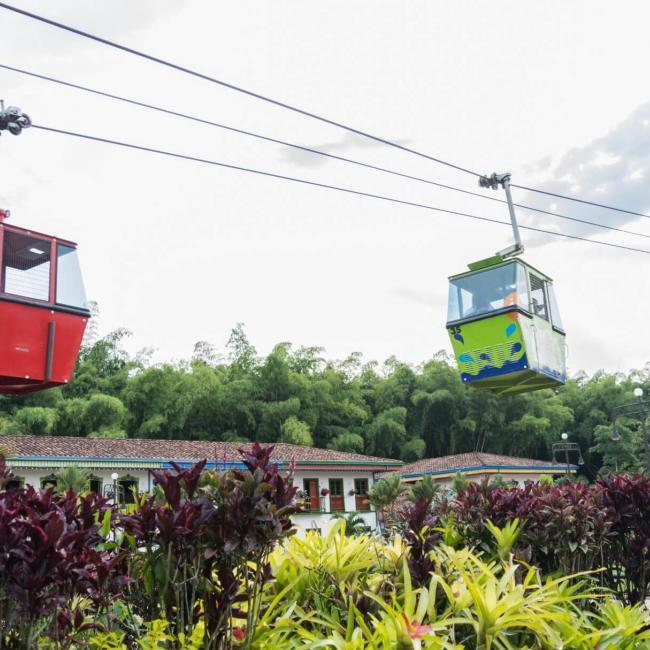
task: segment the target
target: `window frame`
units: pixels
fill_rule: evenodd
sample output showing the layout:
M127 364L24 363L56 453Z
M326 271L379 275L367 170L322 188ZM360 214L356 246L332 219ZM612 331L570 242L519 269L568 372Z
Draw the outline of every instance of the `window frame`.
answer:
M54 304L54 284L57 266L55 257L56 251L55 241L52 237L13 227L4 224L0 231L0 295L12 299L45 305L49 305ZM45 242L49 243L50 255L49 263L50 263L48 282L48 299L42 299L10 292L6 291L5 287L6 283L6 274L5 253L4 246L6 233L11 233L21 236L25 236Z
M529 299L529 308L532 315L540 318L552 325L552 320L549 297L547 286L548 282L544 277L540 277L538 273L529 269L527 274L529 287L528 291ZM546 316L542 315L536 311L533 302L533 294L532 279L533 275L540 283L544 298L544 305Z
M344 491L344 482L342 478L329 478L328 481L330 508L330 512L346 512L345 496ZM332 487L335 484L340 485L340 494L334 494ZM341 507L334 507L334 504L339 504L340 503Z
M371 510L370 504L368 498L370 487L370 483L368 478L354 478L355 502L356 511L366 512ZM357 488L358 483L365 483L365 492L360 492Z

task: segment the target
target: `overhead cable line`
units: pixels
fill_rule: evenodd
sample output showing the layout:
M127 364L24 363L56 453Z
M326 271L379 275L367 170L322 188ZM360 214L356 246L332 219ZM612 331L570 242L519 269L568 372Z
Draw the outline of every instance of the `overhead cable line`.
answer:
M260 100L336 127L383 144L393 147L420 157L466 173L476 177L481 177L479 173L461 166L400 144L396 142L347 125L287 103L211 76L133 48L124 45L32 12L27 11L0 1L0 7L5 9L94 41L184 73ZM538 193L544 194L601 208L650 219L650 215L574 197L559 194L515 184L511 184L512 187Z
M79 29L5 3L0 1L0 7L28 17L58 28L151 61L257 99L356 134L361 136L402 150L429 160L472 175L476 177L480 177L478 173L463 167L410 148L393 141L344 124L298 107L211 76L172 62Z
M511 183L511 187L512 187L557 198L569 200L583 204L615 211L631 215L650 219L650 215L645 214L621 208L611 206L575 197L568 196L544 190L529 187Z
M303 151L308 153L325 157L419 182L507 205L507 201L490 196L383 167L338 155L329 153L325 151L275 138L199 117L96 89L0 63L0 68L92 94L126 103L202 124ZM518 203L513 203L516 207L550 216L585 224L592 226L650 239L650 235L571 216Z
M510 227L510 223L482 216L451 210L416 202L401 199L323 183L253 168L246 167L213 160L111 139L40 125L33 124L31 128L72 137L116 146L210 165L301 184L384 201L472 219L490 223L498 224ZM650 254L650 250L640 249L635 247L594 240L561 232L556 232L531 226L518 226L523 229L547 234L640 253Z

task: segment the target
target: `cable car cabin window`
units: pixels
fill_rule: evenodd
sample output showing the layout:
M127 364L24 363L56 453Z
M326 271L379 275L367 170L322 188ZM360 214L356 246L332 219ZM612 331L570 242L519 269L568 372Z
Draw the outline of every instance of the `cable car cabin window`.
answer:
M487 313L513 305L519 305L524 309L528 310L526 274L522 266L515 262L451 280L450 285L448 307L448 321L454 321L478 315Z
M543 280L531 273L530 276L531 302L531 309L532 313L548 321L548 308L544 286L545 282Z
M547 287L550 305L551 319L553 326L563 331L564 329L561 318L557 301L552 283L548 283Z
M49 301L50 275L51 264L50 255L50 241L28 235L5 230L4 237L2 272L2 291L16 296L44 301Z
M87 305L85 293L77 252L75 248L62 244L58 244L57 251L57 269L56 300L57 304L86 309Z

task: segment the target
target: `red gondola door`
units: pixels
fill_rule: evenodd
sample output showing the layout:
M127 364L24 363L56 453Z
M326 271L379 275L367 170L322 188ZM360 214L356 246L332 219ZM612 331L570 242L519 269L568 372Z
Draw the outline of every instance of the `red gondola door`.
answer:
M83 336L90 313L87 306L83 284L74 243L6 224L7 212L0 210L0 393L21 394L67 384L71 379Z

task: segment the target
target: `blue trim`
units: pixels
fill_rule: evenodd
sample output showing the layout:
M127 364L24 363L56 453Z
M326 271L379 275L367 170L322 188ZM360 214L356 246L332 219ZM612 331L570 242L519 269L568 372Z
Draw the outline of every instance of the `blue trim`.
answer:
M564 384L566 383L566 372L558 371L552 369L548 367L538 367L533 370L539 373Z
M436 470L425 471L409 474L400 474L404 478L412 478L426 475L430 475L454 473L459 473L481 470L528 470L562 472L566 472L566 465L538 465L532 466L510 465L483 465L479 466L474 466ZM569 465L570 470L578 470L578 465Z

